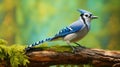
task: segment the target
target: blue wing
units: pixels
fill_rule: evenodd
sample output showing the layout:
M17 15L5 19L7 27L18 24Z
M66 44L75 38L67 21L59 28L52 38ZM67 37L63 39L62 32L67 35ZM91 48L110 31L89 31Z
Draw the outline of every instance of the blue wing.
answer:
M64 28L58 32L55 36L56 37L63 37L69 34L74 33L82 29L83 28L83 24L79 21L77 21L75 22L69 26L65 28Z

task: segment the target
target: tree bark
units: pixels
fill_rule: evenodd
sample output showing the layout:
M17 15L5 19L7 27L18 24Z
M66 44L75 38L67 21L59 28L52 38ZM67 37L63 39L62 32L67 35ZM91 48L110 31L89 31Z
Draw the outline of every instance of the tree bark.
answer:
M73 64L77 65L82 64L89 64L93 66L94 67L120 67L120 52L118 51L112 51L99 49L95 49L83 48L82 49L78 47L76 48L76 52L74 53L66 51L64 52L60 52L52 50L48 50L36 51L31 51L26 53L26 54L28 57L30 61L30 64L28 64L28 67L49 67L51 65L57 65L61 64L59 65L68 64Z

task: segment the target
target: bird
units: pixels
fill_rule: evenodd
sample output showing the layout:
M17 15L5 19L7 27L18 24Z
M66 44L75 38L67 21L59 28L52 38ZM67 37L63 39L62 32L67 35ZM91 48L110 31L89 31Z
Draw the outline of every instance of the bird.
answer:
M75 48L70 44L73 43L79 45L81 48L82 46L78 43L76 43L80 40L84 38L82 37L85 37L90 30L91 24L91 20L96 19L99 17L95 16L90 12L86 10L80 9L76 10L79 12L80 12L80 16L79 19L68 26L62 29L56 34L52 37L44 39L45 40L41 40L32 44L28 45L28 47L24 49L27 51L28 51L32 48L37 45L39 45L45 42L50 41L60 40L60 39L64 41L71 47L74 52L75 50Z

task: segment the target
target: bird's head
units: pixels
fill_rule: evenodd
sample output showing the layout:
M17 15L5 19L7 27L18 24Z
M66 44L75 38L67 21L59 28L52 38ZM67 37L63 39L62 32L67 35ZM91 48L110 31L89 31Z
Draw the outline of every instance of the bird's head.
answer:
M78 11L82 14L80 15L81 17L84 21L89 22L93 19L97 19L98 17L97 16L93 16L93 14L92 13L82 9L78 9Z

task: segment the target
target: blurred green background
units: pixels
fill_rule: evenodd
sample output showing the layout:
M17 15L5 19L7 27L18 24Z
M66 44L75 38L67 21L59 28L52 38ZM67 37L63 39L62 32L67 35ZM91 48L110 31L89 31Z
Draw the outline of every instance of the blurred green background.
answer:
M0 39L4 39L4 40L8 41L8 45L11 45L16 43L19 44L30 44L37 41L44 39L48 37L54 36L54 34L58 32L58 31L66 26L67 26L78 19L80 14L81 13L77 12L77 9L84 9L89 11L93 13L95 15L100 17L96 20L93 20L92 23L91 30L86 37L82 39L82 40L78 42L83 45L91 48L95 48L112 49L119 50L120 48L120 0L0 0ZM50 42L47 44L52 45L67 45L65 42L61 41L53 41L55 42Z

